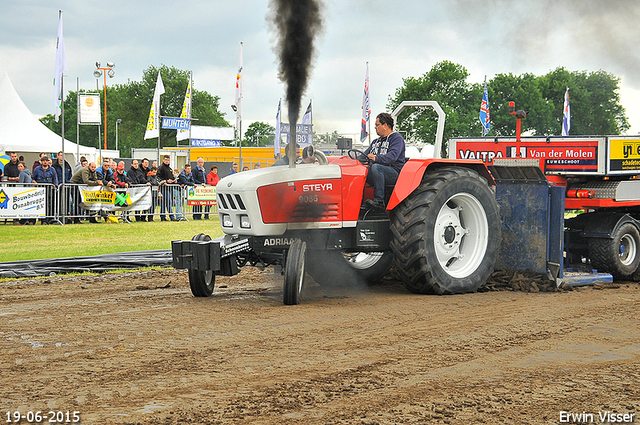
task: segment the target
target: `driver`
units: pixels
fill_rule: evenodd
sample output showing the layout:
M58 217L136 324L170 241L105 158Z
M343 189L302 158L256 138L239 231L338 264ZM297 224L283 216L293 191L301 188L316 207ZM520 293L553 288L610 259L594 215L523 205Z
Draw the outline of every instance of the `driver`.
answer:
M374 200L368 199L364 204L376 209L386 210L384 202L385 189L385 185L394 185L405 162L405 142L402 136L397 132L393 132L394 122L392 116L388 113L383 112L376 117L375 126L376 133L380 136L371 143L364 153L370 161L370 168L367 178L367 182L374 187Z

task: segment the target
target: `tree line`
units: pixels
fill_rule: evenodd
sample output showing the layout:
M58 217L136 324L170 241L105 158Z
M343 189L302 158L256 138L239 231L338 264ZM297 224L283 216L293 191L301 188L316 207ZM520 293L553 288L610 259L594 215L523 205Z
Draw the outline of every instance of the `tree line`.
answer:
M630 126L618 94L620 78L601 70L595 72L579 71L570 72L562 66L542 76L530 74L499 74L487 81L491 122L491 129L488 136L515 136L515 118L509 114L509 101L514 101L517 108L530 112L521 124L523 133L539 136L557 135L561 133L562 112L565 92L569 86L571 109L571 135L614 135L624 133ZM165 92L161 98L162 115L176 117L180 115L189 78L189 71L163 65L159 68L152 66L143 71L142 80L107 86L107 136L109 149L115 149L116 119L122 119L118 132L118 145L122 156L128 157L132 148L156 148L158 139L143 140L159 69L162 76ZM446 114L444 140L453 137L478 137L482 131L479 115L483 83L468 83L469 72L461 65L446 60L436 64L422 76L403 78L403 83L388 100L387 110L392 111L404 100L437 100ZM435 112L428 108L409 108L399 116L396 129L404 134L409 142L434 143L437 120ZM192 89L192 116L196 125L227 127L231 125L219 109L220 98L207 92ZM247 127L242 142L243 146L273 146L274 126L264 122L253 122ZM65 138L76 141L77 93L70 91L65 100ZM80 129L80 144L99 148L99 135L97 126L83 125ZM161 134L162 146L176 146L175 131L162 129ZM61 135L61 122L56 122L50 113L40 120L56 133ZM314 140L321 142L333 142L339 136L336 131L330 134L314 135Z
M130 157L131 148L157 148L157 138L143 140L155 88L158 72L160 71L165 91L161 98L161 111L164 116L180 117L190 76L189 71L163 65L159 68L151 66L143 71L142 81L129 81L124 84L107 85L107 149L115 149L116 133L116 120L122 120L118 127L118 146L122 157ZM205 91L195 90L192 85L192 118L195 125L226 127L232 126L219 109L220 98ZM64 100L65 116L65 138L75 143L77 134L77 91L70 91ZM92 147L103 147L104 142L103 137L104 129L95 125L80 125L80 144ZM176 130L160 129L161 146L177 146L176 137ZM62 121L55 122L53 114L49 114L40 121L60 136ZM104 103L103 88L100 92L101 106L101 115L104 111Z
M515 118L509 114L509 101L514 101L517 109L528 111L527 118L522 120L522 132L536 136L560 135L565 91L569 87L571 111L571 124L570 135L616 135L626 132L630 126L618 92L620 79L611 74L601 70L594 72L580 71L570 72L561 66L541 77L526 73L521 75L499 74L487 81L491 126L488 136L515 136ZM483 83L467 83L468 71L462 65L443 60L435 65L421 77L407 77L389 100L387 106L389 111L393 110L404 100L437 100L446 114L444 141L452 137L476 137L482 135L482 127L479 120L479 112L483 89ZM412 108L404 111L399 117L396 129L406 134L409 141L434 144L438 116L430 108Z

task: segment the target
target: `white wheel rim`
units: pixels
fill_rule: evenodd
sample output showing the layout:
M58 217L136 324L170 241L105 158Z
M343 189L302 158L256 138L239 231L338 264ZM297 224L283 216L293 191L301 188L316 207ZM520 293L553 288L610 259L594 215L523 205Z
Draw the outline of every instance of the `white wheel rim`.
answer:
M365 270L371 267L377 263L381 259L384 254L383 252L360 252L356 253L348 253L344 254L350 266L356 269L361 270Z
M469 193L459 193L448 199L439 211L436 221L433 239L438 263L446 273L455 278L464 278L474 273L484 258L488 244L489 228L487 217L484 208L478 199Z
M637 253L637 246L635 241L633 237L629 234L625 234L620 241L620 247L625 249L620 249L619 257L622 264L627 265L631 265L634 261L636 257Z

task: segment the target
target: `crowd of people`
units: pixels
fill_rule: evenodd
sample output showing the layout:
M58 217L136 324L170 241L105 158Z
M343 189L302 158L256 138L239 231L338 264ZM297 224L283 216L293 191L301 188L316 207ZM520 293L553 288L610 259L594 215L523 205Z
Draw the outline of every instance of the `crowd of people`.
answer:
M63 157L63 152L58 152L55 163L43 152L29 171L22 157L18 157L17 152L9 152L10 160L0 172L1 181L15 184L46 185L54 188L64 183L69 183L73 185L106 186L115 190L128 188L134 185L146 185L152 188L152 207L145 211L135 211L128 217L138 221L153 221L158 205L160 209L160 221L174 221L185 220L182 202L183 193L182 189L188 186L205 185L215 186L219 182L218 167L214 164L207 173L204 167L204 158L198 158L193 171L188 163L180 173L170 168L170 157L165 154L159 167L156 161L150 162L146 157L140 161L133 159L130 168L126 171L124 161L116 162L109 158L103 158L101 167L82 156L79 161L73 168ZM97 222L98 215L81 211L77 205L79 197L75 191L67 191L65 196L60 198L61 207L65 203L66 211L76 224L82 224L81 218L92 222ZM47 191L47 216L41 219L41 224L49 224L56 205L51 190ZM193 206L193 220L209 219L211 206ZM24 225L35 224L35 219L14 220L14 225Z

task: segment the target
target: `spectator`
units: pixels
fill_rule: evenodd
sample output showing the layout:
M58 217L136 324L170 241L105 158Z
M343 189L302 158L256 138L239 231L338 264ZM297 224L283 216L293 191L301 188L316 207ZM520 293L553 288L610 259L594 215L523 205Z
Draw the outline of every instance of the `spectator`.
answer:
M243 166L242 171L249 171L249 167L247 166Z
M47 155L43 152L42 151L39 155L39 159L35 161L34 162L32 168L32 173L35 171L36 167L37 167L41 165L41 159Z
M58 186L57 174L50 165L51 163L48 157L44 156L40 160L41 165L36 168L32 175L32 179L33 183L48 185L45 187L47 202L46 218L41 219L41 224L49 224L51 219L49 217L54 215L54 198L53 187Z
M27 169L24 161L19 161L18 164L19 173L19 177L18 184L32 184L32 180L31 171ZM19 220L14 220L14 225L31 225L35 224L35 219L23 219Z
M186 164L183 171L179 173L178 179L178 183L181 187L188 186L194 186L195 184L191 170L191 166L190 164Z
M53 167L55 170L60 184L69 183L72 176L71 166L67 161L63 159L63 152L60 150L57 154L57 160L54 164ZM64 168L64 177L63 174L63 166Z
M154 221L155 208L158 204L158 201L161 200L161 195L159 192L159 181L157 175L157 171L156 167L151 167L146 177L147 181L147 184L151 186L152 200L152 204L151 208L147 211L147 221L151 222Z
M160 189L161 207L160 215L161 221L166 221L165 213L167 212L171 221L177 221L172 211L173 204L172 187L168 186L169 185L175 183L175 180L172 168L170 166L170 159L169 155L164 155L162 164L156 173L159 180Z
M113 175L115 176L117 165L117 163L112 159L111 158L109 165L109 166L111 170Z
M108 158L104 158L102 167L98 168L96 171L99 180L101 180L104 186L112 187L113 185L112 180L113 182L113 174L111 170L110 165L111 160Z
M239 165L237 163L233 163L232 166L232 170L229 175L235 174L239 172Z
M19 179L20 171L18 167L18 156L16 152L9 152L10 160L4 167L4 176L6 181L14 183L18 183Z
M73 169L74 174L82 168L88 166L88 161L85 156L81 156L80 159L80 160L74 167L74 171Z
M220 178L218 174L218 167L214 165L210 168L210 172L207 176L207 185L216 186L220 180ZM204 217L205 219L209 219L209 214L211 207L212 206L208 205L206 206L205 207L205 213Z
M133 159L129 171L126 173L131 185L142 185L147 184L146 174L140 167L139 163L137 159ZM142 211L135 211L134 216L136 221L144 221L144 217L142 215Z
M90 162L87 167L82 167L74 174L70 180L70 183L80 185L87 185L92 186L103 185L103 182L99 178L96 172L97 165L94 162ZM76 199L80 199L78 189L75 187L73 192ZM74 218L74 224L81 224L80 219L78 217ZM95 217L90 217L89 221L93 223L97 223Z
M147 177L149 174L149 161L147 158L143 158L140 162L140 173L144 178L144 183L148 182L147 181Z
M260 169L261 167L259 163L256 163L254 166L254 170L256 169Z
M197 159L195 170L192 171L193 179L195 185L206 185L206 172L204 168L204 159L201 157ZM203 209L201 205L195 205L193 208L193 220L200 220L202 217L202 209Z
M158 161L156 160L155 159L152 163L152 167L157 169L155 170L158 170Z
M115 188L124 189L131 187L131 182L128 176L125 174L124 170L125 164L124 166L124 161L120 161L117 165L116 170L114 177L114 182Z

